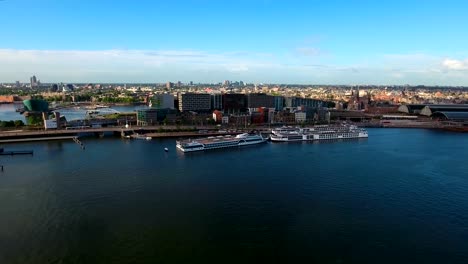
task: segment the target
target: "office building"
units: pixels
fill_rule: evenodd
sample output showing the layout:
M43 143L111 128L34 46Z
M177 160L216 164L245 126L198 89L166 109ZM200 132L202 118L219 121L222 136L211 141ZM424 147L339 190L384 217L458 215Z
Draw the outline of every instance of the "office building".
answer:
M282 111L284 108L285 104L285 100L283 96L274 96L274 107L276 111Z
M181 93L178 97L178 101L179 111L183 112L186 111L209 111L211 108L211 98L210 94L186 93Z
M285 97L285 107L292 108L303 106L308 107L322 107L326 106L325 102L323 101L314 99L297 97Z
M244 94L233 94L229 93L231 94L223 94L222 97L223 109L225 113L236 113L247 112L248 108L247 107L247 96Z
M176 108L174 106L174 95L170 94L155 94L151 100L152 106L154 108L163 109L167 108L172 109Z
M275 108L275 97L262 93L253 93L247 95L248 107L250 109L263 107L270 108Z
M223 105L222 100L223 99L222 94L211 94L211 109L214 110L221 110L223 109Z
M31 87L36 87L37 85L37 79L35 75L30 78L30 83Z

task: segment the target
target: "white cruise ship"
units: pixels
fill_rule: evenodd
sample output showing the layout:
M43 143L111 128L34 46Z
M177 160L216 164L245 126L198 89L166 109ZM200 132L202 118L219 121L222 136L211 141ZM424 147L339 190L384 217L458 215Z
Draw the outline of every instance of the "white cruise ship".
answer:
M303 141L328 140L345 139L364 138L368 138L368 134L365 129L359 128L353 125L341 125L339 126L317 126L309 128L294 128L288 127L278 128L273 130L270 136L271 142L280 142Z
M176 147L183 152L189 152L216 149L234 147L252 145L261 143L266 142L266 139L261 136L262 135L245 133L244 134L240 134L234 137L230 136L224 136L210 137L201 139L187 140L177 141Z

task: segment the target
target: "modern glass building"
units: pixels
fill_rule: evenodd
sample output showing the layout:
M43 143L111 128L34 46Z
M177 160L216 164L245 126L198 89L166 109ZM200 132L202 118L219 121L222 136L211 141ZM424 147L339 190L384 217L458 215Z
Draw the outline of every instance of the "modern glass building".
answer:
M240 113L247 112L248 108L247 107L247 96L244 94L224 94L222 95L223 105L223 109L225 113Z
M211 98L210 94L187 93L183 93L178 96L179 102L178 100L179 111L183 112L186 111L207 111L211 110Z

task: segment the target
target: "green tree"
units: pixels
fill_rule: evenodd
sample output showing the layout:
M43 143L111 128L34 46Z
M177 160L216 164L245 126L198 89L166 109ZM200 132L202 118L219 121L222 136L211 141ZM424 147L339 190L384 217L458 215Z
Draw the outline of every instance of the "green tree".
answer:
M14 122L14 126L16 127L20 127L25 125L24 124L22 120L15 120Z

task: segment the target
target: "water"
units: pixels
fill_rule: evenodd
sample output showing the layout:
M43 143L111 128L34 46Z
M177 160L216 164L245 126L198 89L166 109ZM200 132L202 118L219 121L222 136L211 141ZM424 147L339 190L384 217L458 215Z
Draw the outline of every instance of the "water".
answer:
M0 104L0 121L21 120L26 123L25 117L15 110L24 106L21 104ZM74 108L65 108L59 110L60 114L65 117L69 120L85 119L87 109L83 108L78 109ZM137 110L142 109L149 108L145 105L131 105L129 106L112 106L112 109L116 110L120 112L133 112Z
M20 104L0 104L0 121L20 120L23 120L21 121L26 122L25 117L18 112L16 112L16 109L18 109L22 107L24 105Z
M236 149L183 154L175 150L175 140L129 141L113 138L84 138L85 151L72 141L3 145L7 149L34 149L34 156L0 156L0 164L5 165L5 171L0 176L0 263L467 263L468 256L468 135L416 129L369 129L370 139L341 142L319 143L270 144Z

